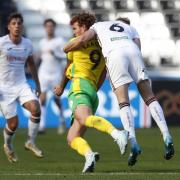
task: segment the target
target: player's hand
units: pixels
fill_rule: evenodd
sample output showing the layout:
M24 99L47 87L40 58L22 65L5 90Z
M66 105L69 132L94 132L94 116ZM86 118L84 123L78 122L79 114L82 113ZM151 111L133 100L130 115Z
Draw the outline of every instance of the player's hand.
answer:
M55 95L60 96L63 94L63 89L60 85L56 85L54 88L54 91L53 91Z

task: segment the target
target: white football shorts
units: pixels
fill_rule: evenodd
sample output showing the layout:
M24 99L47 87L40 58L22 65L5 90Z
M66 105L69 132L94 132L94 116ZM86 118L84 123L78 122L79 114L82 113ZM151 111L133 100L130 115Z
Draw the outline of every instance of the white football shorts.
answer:
M61 79L61 74L60 72L51 74L49 75L45 73L40 72L39 75L39 79L41 87L41 91L44 92L52 91L53 90L55 86L59 84Z
M27 83L25 83L14 87L10 87L8 88L2 89L1 93L1 98L0 105L3 116L4 114L5 119L8 119L13 117L17 115L17 103L20 103L22 105L27 102L32 101L30 100L35 100L39 101L37 97L30 87Z
M136 45L132 46L128 46L122 47L118 49L113 50L110 52L109 53L106 59L106 63L107 69L109 73L110 82L113 89L114 90L119 87L125 84L127 84L133 82L133 81L137 83L142 80L149 79L144 64L141 53Z

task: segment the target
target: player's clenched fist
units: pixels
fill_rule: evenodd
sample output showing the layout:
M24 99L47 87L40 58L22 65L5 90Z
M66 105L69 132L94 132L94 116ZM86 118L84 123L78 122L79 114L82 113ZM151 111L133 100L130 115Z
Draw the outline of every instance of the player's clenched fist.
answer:
M57 85L54 87L54 91L53 91L55 95L60 96L61 96L63 92L63 88L59 85Z

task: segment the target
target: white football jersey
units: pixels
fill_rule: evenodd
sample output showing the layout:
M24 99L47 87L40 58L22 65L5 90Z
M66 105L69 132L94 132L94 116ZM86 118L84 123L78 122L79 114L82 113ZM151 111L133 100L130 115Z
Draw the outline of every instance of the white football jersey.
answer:
M39 71L43 71L43 73L48 74L57 73L58 70L59 72L62 65L62 60L66 58L66 54L63 52L63 48L65 44L65 40L63 38L59 37L56 38L50 39L45 38L40 41L40 45L41 59L42 60L41 63L39 70ZM53 53L53 54L51 53L52 51Z
M6 87L13 87L16 85L22 84L26 82L25 71L24 67L27 59L32 53L33 50L31 41L29 39L22 37L21 42L18 44L14 44L9 37L9 35L5 35L7 36L0 37L0 86L1 88Z
M102 22L98 22L91 26L91 30L92 29L96 32L99 43L101 46L104 57L107 57L107 55L111 50L119 48L124 46L128 46L133 43L132 39L137 38L139 38L139 36L135 28L121 21L106 21Z

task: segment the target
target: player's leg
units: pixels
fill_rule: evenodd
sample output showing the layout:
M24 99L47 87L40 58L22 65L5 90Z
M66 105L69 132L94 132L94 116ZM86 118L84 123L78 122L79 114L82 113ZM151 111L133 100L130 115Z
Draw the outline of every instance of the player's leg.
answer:
M86 130L86 127L81 125L76 119L75 119L73 123L68 132L67 139L68 143L71 148L75 150L81 155L85 157L85 163L84 167L82 171L83 173L92 172L93 172L96 162L99 158L99 154L95 152L93 152L90 146L86 140L82 137L84 134Z
M68 97L69 103L71 109L74 114L75 119L78 120L81 125L94 128L98 130L109 134L116 140L121 152L121 154L124 154L126 149L127 141L127 132L125 131L118 131L110 122L103 118L98 116L93 115L96 111L98 104L98 98L97 93L95 89L91 84L89 81L83 79L76 79L75 81L74 79L74 83L71 87L71 89L76 90L77 88L77 92L70 92ZM77 84L76 81L76 80L77 80ZM80 89L81 91L78 90Z
M126 52L126 48L123 48L123 51L118 50L112 51L109 53L106 64L109 74L109 78L113 89L118 101L120 110L120 116L124 129L128 131L129 133L129 139L131 146L131 150L128 162L129 165L134 165L136 161L137 157L140 153L141 151L136 139L135 131L134 126L134 118L131 111L128 93L128 84L132 82L133 80L129 72L130 60L127 56ZM128 51L129 53L129 48Z
M18 160L18 159L14 151L13 144L13 139L15 135L16 130L18 126L17 108L17 104L16 101L8 102L8 98L7 101L5 101L1 102L1 110L4 117L7 121L6 125L3 132L4 140L4 151L7 157L10 162L17 162Z
M18 99L21 105L30 112L30 117L28 123L28 138L25 144L25 149L30 150L38 157L43 157L43 155L42 151L38 148L37 147L35 143L35 139L36 139L39 127L40 118L41 114L40 105L39 101L36 95L32 91L28 84L23 84L20 89Z
M172 156L173 158L174 152L173 141L168 129L168 126L167 126L163 111L159 103L156 99L151 87L149 80L143 80L138 83L138 89L142 97L146 104L149 108L152 116L159 128L162 134L165 145L165 156L164 154L165 159L169 160Z
M131 147L131 151L128 160L128 165L133 166L136 162L137 160L137 156L141 153L141 149L138 143L137 142L135 133L134 122L134 116L133 118L132 112L130 106L128 92L128 84L126 84L119 87L114 91L118 100L120 111L120 116L124 129L128 131L129 133L129 139Z
M91 108L85 105L78 105L74 113L75 114L75 118L78 120L81 125L88 127L94 128L98 130L99 131L104 132L112 136L112 137L117 143L120 149L121 154L124 154L126 149L127 143L127 135L128 135L126 131L120 131L115 128L109 121L99 116L92 115L92 113Z
M26 108L31 114L28 125L28 138L25 144L25 147L27 150L31 150L37 157L43 157L43 154L41 150L36 146L35 142L37 135L39 127L40 117L41 114L40 109L40 105L38 101L36 100L33 100L29 101L23 104L24 108Z
M18 159L15 153L13 148L13 144L12 142L15 135L16 130L18 126L18 118L19 117L15 116L14 117L7 119L7 123L5 128L4 129L3 133L4 137L4 151L9 161L13 163L13 162L17 162L18 160Z
M38 131L40 134L45 133L45 129L46 119L46 92L42 92L40 96L41 110L41 120L39 124L39 128Z
M65 122L65 120L63 112L63 108L61 102L62 101L58 98L60 97L54 96L54 100L59 110L60 114L59 124L57 132L59 133L57 134L61 134L65 133L66 129Z

